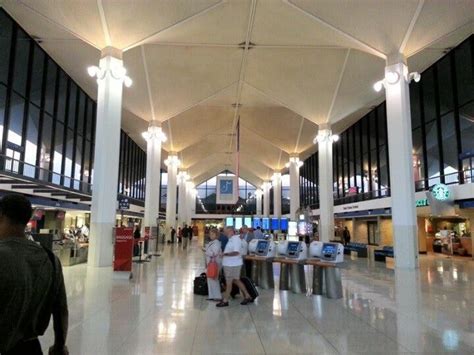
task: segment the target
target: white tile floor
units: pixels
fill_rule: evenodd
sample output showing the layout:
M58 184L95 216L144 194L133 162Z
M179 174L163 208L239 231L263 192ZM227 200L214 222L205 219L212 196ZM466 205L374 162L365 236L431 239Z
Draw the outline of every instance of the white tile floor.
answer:
M203 271L203 256L195 241L193 247L188 251L179 250L177 246L164 246L163 255L146 264L134 264L134 281L113 280L110 269L89 269L83 264L64 269L70 309L70 327L68 343L71 354L217 354L221 353L276 354L304 353L309 354L346 354L439 353L474 354L474 262L469 259L461 260L421 256L421 270L415 273L405 272L395 273L380 265L368 265L366 260L349 261L343 275L344 299L330 300L320 296L295 295L288 291L260 290L261 296L253 305L241 306L235 300L229 308L217 309L203 297L193 295L193 278ZM41 340L44 349L52 343L51 327Z

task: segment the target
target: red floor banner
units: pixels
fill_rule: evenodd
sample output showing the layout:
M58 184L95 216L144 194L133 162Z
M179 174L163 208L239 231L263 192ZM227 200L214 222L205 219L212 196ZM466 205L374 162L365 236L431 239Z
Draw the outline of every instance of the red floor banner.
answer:
M123 227L115 228L115 254L113 268L114 266L114 271L132 271L132 266L133 244L134 243L133 236L133 228Z

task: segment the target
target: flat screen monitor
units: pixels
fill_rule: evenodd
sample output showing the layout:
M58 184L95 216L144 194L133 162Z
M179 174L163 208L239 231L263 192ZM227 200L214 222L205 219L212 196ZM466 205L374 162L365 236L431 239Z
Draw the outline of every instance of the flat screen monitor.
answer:
M280 226L279 219L277 218L272 218L271 221L271 229L275 231L278 230L280 230Z
M299 244L299 242L288 242L287 253L288 256L296 256L298 252Z
M232 217L227 217L226 220L226 226L234 226L234 218Z
M261 218L254 218L253 221L253 228L256 229L258 227L262 227Z
M266 217L262 218L262 229L265 230L269 230L270 228L270 222L269 218L264 218Z
M298 230L297 229L298 223L295 221L289 221L288 224L288 235L291 236L296 236L298 234Z
M251 227L252 225L252 218L250 217L245 217L244 220L244 225L248 226L246 227Z
M301 235L306 235L306 222L302 221L301 221L299 222L298 223L298 234Z
M242 229L243 222L243 218L241 217L236 217L235 220L235 229L238 231L241 227Z
M280 230L283 231L288 231L289 226L288 223L289 222L287 218L281 218L280 221Z
M337 253L337 244L331 243L324 243L323 245L321 254L326 258L330 258L334 257Z
M266 240L259 240L256 248L256 252L258 255L262 255L266 254L269 242Z

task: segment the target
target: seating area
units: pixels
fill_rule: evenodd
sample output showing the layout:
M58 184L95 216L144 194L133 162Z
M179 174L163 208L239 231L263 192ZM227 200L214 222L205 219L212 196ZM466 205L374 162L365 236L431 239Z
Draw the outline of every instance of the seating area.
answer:
M344 248L344 254L349 255L350 255L352 251L357 252L357 256L360 257L367 257L367 244L362 243L358 243L350 242L352 243L348 243Z
M394 251L393 246L384 246L382 249L376 250L375 249L374 256L375 261L378 261L385 262L387 257L394 258Z

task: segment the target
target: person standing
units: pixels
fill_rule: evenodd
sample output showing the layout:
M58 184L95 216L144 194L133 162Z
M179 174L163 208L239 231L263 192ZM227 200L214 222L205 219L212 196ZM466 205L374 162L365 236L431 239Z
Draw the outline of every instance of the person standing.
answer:
M217 229L213 228L210 232L210 241L207 245L205 250L206 260L206 265L214 259L218 266L219 271L222 269L221 245L218 239L218 233ZM208 277L207 280L209 293L208 298L209 301L221 301L222 297L220 286L219 277L217 279L213 279Z
M68 327L68 311L66 293L60 260L49 250L33 242L27 240L24 233L25 227L32 215L32 207L28 199L22 195L10 194L0 199L0 343L0 354L6 355L26 354L30 355L43 354L38 337L43 335L48 327L52 314L54 327L54 344L49 350L49 354L68 354L66 339Z
M221 302L216 305L218 307L225 307L229 306L229 299L232 288L232 284L235 283L243 294L245 298L241 303L241 305L246 305L253 301L245 286L240 279L241 270L243 262L241 252L242 245L240 235L236 234L233 227L226 227L226 234L229 239L224 251L222 264L226 281L226 288Z
M175 241L176 231L173 226L172 228L171 226L171 242L173 245Z
M182 231L183 237L182 235L183 243L183 249L187 249L187 248L189 237L188 233L189 233L188 225L186 223Z
M350 241L351 239L351 236L349 231L347 227L348 226L345 226L343 232L343 239L345 247Z
M261 228L259 225L254 232L253 235L253 239L264 239L264 235L262 231L261 232Z
M220 230L219 238L218 238L221 244L221 247L223 253L228 242L228 238L225 234L223 229Z
M177 235L178 243L179 245L182 242L183 232L181 227L178 227Z

